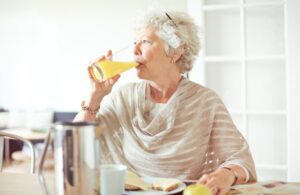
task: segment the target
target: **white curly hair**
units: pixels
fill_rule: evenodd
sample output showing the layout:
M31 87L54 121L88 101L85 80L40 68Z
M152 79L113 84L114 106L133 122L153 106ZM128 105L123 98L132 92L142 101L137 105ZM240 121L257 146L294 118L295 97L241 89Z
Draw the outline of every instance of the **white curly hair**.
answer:
M136 27L136 30L142 28L152 28L156 30L156 34L166 43L165 50L167 55L170 56L178 52L182 54L180 58L176 63L181 73L189 72L191 70L200 50L200 41L198 35L198 28L191 17L187 13L175 11L170 11L166 12L160 11L155 11L153 10L146 12L143 17L138 19Z

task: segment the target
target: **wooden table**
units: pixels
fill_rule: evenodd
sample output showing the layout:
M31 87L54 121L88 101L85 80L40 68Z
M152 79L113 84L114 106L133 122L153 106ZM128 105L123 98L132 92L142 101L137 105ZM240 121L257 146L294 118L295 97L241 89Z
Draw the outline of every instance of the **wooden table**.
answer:
M37 174L30 174L8 173L0 173L0 194L3 195L44 195L44 191L40 185ZM48 188L49 191L51 195L54 195L55 188L54 185L54 175L52 174L46 174L45 176ZM182 195L182 193L179 193L175 195Z
M4 173L0 173L0 194L3 195L44 195L44 191L40 185L37 174ZM288 183L291 184L291 185L283 189L280 193L275 193L278 194L299 194L300 191L300 187L300 183ZM49 173L45 175L46 181L50 194L55 194L54 191L55 191L54 184L54 175L53 173ZM258 183L253 183L255 184L240 185L240 188L249 188L249 191L245 194L254 194L252 193L254 189L259 189ZM242 193L237 193L233 190L231 190L228 194L233 195L231 194L240 194ZM296 187L299 191L291 191ZM179 193L175 195L182 195L182 193Z
M1 131L12 134L17 135L31 141L35 141L44 140L46 138L47 134L47 132L35 132L30 129L26 128L15 128L13 129L7 129L1 130Z
M26 128L14 128L10 129L6 129L2 130L1 131L12 134L22 137L30 141L40 141L44 140L47 136L47 132L35 132L30 129ZM9 146L9 139L5 139L5 143L4 141L5 147L5 160L7 164L9 160L10 149Z
M44 191L40 185L37 174L21 173L23 174L17 173L0 173L0 195L44 195ZM49 191L51 195L54 195L55 188L54 185L54 174L46 174L45 176L48 188ZM177 193L179 194L174 194L177 195L182 195L182 193Z
M0 173L0 194L3 195L43 195L44 193L42 188L39 183L37 174L33 174L5 173ZM48 188L51 194L54 194L54 175L48 175L46 176L47 180L47 184L49 184L49 188Z

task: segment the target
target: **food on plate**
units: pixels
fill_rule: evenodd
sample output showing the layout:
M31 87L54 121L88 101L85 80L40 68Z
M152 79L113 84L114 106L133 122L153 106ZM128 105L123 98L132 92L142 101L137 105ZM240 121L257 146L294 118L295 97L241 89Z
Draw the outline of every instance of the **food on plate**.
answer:
M160 179L154 183L153 182L152 187L154 190L158 190L168 192L173 190L177 188L182 182L180 180L171 178L163 178L161 179Z
M212 194L209 188L206 186L202 184L191 184L193 185L189 185L184 191L183 195L212 195Z
M139 177L139 176L132 172L128 171L127 172L125 180L125 189L128 190L132 191L134 190L138 190L147 191L149 189L149 185Z

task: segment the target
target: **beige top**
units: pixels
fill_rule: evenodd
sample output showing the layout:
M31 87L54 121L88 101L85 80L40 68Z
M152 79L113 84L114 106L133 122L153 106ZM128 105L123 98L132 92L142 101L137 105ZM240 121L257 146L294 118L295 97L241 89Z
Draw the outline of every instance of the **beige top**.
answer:
M233 123L229 113L220 99L213 91L200 85L186 79L182 79L176 91L165 105L159 105L159 109L156 108L156 103L152 102L149 97L150 90L147 82L132 83L124 86L105 97L101 104L101 108L97 117L105 129L102 137L101 135L101 155L102 163L121 163L127 165L128 169L138 173L143 176L170 177L175 177L181 179L199 179L202 174L211 172L221 165L232 164L237 164L242 166L248 171L251 181L256 180L256 176L254 164L250 153L248 144ZM156 110L157 114L153 114L152 110Z

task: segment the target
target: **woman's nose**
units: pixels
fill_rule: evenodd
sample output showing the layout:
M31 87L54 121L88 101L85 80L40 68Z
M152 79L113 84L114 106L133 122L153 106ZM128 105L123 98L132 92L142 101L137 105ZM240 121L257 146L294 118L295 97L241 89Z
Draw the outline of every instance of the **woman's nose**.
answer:
M134 55L136 56L140 56L141 55L140 44L138 43L136 43L134 47Z

